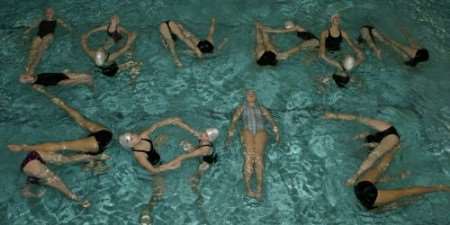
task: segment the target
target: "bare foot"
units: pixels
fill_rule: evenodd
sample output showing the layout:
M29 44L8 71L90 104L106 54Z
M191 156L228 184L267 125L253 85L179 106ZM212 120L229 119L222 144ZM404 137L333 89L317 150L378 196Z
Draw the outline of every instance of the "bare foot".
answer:
M247 191L247 194L249 197L257 199L257 193L252 191Z
M80 202L80 206L84 208L89 208L91 205L89 201L88 200L84 200Z

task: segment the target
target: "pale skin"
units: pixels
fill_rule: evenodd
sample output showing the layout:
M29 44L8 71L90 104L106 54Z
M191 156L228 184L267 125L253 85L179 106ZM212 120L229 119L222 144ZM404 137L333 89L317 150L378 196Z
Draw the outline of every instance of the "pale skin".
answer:
M277 60L285 60L294 55L305 49L310 48L317 46L317 43L312 40L304 42L286 51L282 52L277 49L273 44L269 36L269 32L276 33L277 30L266 27L260 22L256 22L256 40L255 57L257 61L265 53L263 52L269 51L273 52L276 56Z
M54 38L54 34L48 34L42 38L38 36L33 38L32 44L29 52L28 63L25 69L25 73L29 73L30 74L34 73L36 67L39 63L44 53L49 46L52 42ZM55 18L54 12L52 8L47 8L45 12L44 18L43 20L53 21L56 20L57 24L69 30L71 29L64 23L64 21L58 18ZM27 35L32 30L38 27L41 20L39 20L27 29L24 33Z
M450 192L450 187L443 185L435 185L427 187L425 186L408 187L396 189L378 189L378 194L373 207L381 207L389 205L396 202L401 199L409 197L422 195L427 193L444 191L446 192ZM363 181L369 181L374 184L381 182L382 176L389 166L394 157L394 155L399 148L398 142L392 149L381 156L370 168L366 170L356 179L356 183ZM382 130L388 128L390 125L383 121L364 118L360 119L367 122L362 122L362 123L370 126L377 130ZM344 114L326 113L324 117L327 119L331 119L354 120L352 115ZM384 145L388 142L394 143L396 138L389 138L391 139L385 142L383 141L377 146L371 146L376 148L372 151L376 151L378 146ZM366 136L365 134L358 137L362 138Z
M359 65L364 61L365 57L362 51L355 45L353 41L345 31L340 28L340 16L333 16L331 20L331 26L326 30L322 32L320 36L319 57L323 59L327 63L332 66L336 68L340 71L344 71L343 66L336 60L331 58L327 55L327 51L325 46L326 38L330 35L333 37L338 37L340 33L343 39L350 47L356 55L355 66Z
M241 139L243 142L245 149L244 153L245 159L243 167L243 173L245 184L245 188L248 196L258 199L261 198L263 190L264 164L265 146L267 142L267 134L265 130L258 130L255 135L249 130L244 127L241 131ZM237 123L241 117L244 109L242 105L235 109L228 131L227 145L231 142ZM261 111L263 116L272 126L276 141L278 144L280 141L280 136L279 129L272 117L271 113L265 108L261 106ZM249 107L256 107L256 94L250 90L246 95L246 100ZM251 187L251 180L254 173L256 176L256 191L253 191Z
M92 30L91 31L92 33L99 32L108 32L112 33L116 31L120 33L121 34L129 34L128 30L127 30L122 26L120 24L120 20L118 16L117 15L113 15L115 16L112 16L109 23L99 27L95 28ZM106 43L105 42L104 49L108 49L113 46L114 42L115 41L110 38L109 39Z
M363 162L360 166L358 170L351 178L347 180L347 185L350 186L354 185L357 179L368 170L375 165L376 162L380 159L386 154L392 151L400 145L400 139L395 135L391 134L382 139L380 143L372 150L367 158ZM339 120L352 121L360 123L370 127L374 129L379 132L383 131L393 126L392 125L384 121L349 114L335 113L329 113L324 114L324 119L333 120ZM368 135L364 134L359 137L364 138Z
M94 137L88 137L75 140L54 142L50 142L39 144L30 145L24 144L12 144L8 146L11 151L20 152L20 151L27 152L36 151L44 153L55 153L66 150L68 151L80 153L96 153L99 149L98 143ZM34 90L40 92L49 98L49 100L59 108L66 112L78 125L86 130L90 133L94 133L101 130L108 130L102 125L94 122L84 117L83 115L67 104L61 99L49 93L43 88L40 86L33 86Z
M311 39L303 42L296 46L297 47L292 48L285 53L289 56L289 57L300 52L301 50L306 49L311 49L319 46L319 41L315 39ZM302 32L306 32L307 30L297 24L294 24L294 26L290 28L280 28L282 29L276 28L272 28L267 26L263 26L263 30L268 33L281 33Z
M372 36L371 36L368 28L362 27L360 29L360 35L364 41L380 60L381 58L381 49L377 46L375 42L377 41L389 46L405 60L408 60L414 57L420 48L415 40L411 39L409 44L407 45L402 44L390 38L375 28L372 29Z
M127 41L125 45L115 52L110 53L105 65L109 65L115 62L118 58L129 50L134 42L136 38L136 33L132 32L128 32L127 35L128 36ZM96 28L82 35L81 42L82 47L86 54L95 62L96 56L97 51L106 51L103 49L93 49L89 47L88 42L89 37L92 33L101 31ZM122 65L126 65L124 64L120 65L119 64L119 69Z
M69 79L65 80L59 82L58 85L67 86L80 85L85 85L89 86L93 85L92 75L86 73L66 72L63 73L69 77ZM37 75L33 74L23 74L20 79L21 82L25 84L33 84L37 79Z
M180 40L184 42L188 47L198 58L202 58L203 54L197 46L200 41L200 39L186 29L181 23L174 21L169 21L168 24L164 22L160 24L160 32L161 38L165 47L169 49L173 60L177 67L181 67L183 66L176 51L175 46L175 42L172 37L172 33ZM214 45L214 35L216 27L216 21L215 17L212 17L208 33L206 39L209 42ZM220 49L221 47L217 48Z

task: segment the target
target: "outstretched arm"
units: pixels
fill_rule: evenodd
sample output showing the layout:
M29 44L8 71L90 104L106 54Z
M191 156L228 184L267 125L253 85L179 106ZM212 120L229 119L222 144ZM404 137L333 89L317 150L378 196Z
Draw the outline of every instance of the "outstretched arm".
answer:
M58 19L56 20L59 25L61 25L61 26L69 31L71 31L72 30L70 26L68 26L62 19Z
M148 161L145 154L140 152L135 152L134 154L135 158L141 166L151 174L156 174L170 170L173 170L177 168L181 165L181 161L174 161L155 167L150 163Z
M157 129L165 126L174 125L186 130L195 136L199 136L199 132L195 130L185 123L183 122L181 118L177 117L171 117L173 118L168 118L158 122L154 124L146 130L142 131L140 135L143 137L147 137L150 135Z
M230 125L228 131L227 143L230 143L232 138L234 134L234 131L236 127L237 122L240 118L242 114L243 110L243 106L242 105L235 109L235 110L233 114L232 121L231 119Z
M206 155L210 154L210 148L208 147L201 147L196 149L195 149L188 151L188 152L181 155L176 158L176 160L178 160L182 161L194 158L206 156Z
M279 129L274 120L271 113L264 107L261 106L262 113L265 118L269 121L273 129L274 135L275 133L276 140L279 144L280 140L280 138Z
M88 44L88 40L91 32L90 32L83 34L81 38L81 45L86 54L93 60L95 60L95 51L89 48Z
M367 117L357 116L349 114L335 113L326 112L323 118L331 120L332 119L338 120L353 121L369 126L378 131L382 131L387 129L392 126L392 125L383 121L369 118Z
M40 24L41 20L36 20L38 21L33 22L31 26L27 28L24 32L24 34L28 34L31 30L36 28L37 26L38 28L39 22Z

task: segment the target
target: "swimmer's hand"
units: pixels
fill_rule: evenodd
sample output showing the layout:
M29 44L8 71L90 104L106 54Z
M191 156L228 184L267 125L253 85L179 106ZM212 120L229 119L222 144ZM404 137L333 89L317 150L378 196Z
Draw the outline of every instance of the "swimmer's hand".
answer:
M19 152L23 150L27 145L23 145L25 144L21 145L11 144L12 145L8 145L9 150L15 152Z
M337 119L337 114L329 112L326 112L323 116L322 118L328 120Z
M37 84L33 84L32 87L35 91L42 93L46 94L44 93L46 93L44 86Z
M182 163L182 160L180 158L176 158L176 159L166 164L167 171L168 170L172 170L176 169L180 167Z

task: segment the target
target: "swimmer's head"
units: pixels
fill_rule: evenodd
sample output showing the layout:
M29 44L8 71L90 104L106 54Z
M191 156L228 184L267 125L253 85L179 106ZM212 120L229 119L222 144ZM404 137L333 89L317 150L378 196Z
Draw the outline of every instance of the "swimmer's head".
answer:
M105 50L101 48L97 50L95 54L95 64L98 66L103 66L106 62L106 60L107 56L105 51L103 51Z
M288 20L288 22L287 20L284 24L285 29L291 29L295 27L295 25L293 21Z
M200 135L200 139L203 141L214 142L212 141L216 140L219 135L219 130L216 128L208 128Z
M48 19L52 19L54 15L54 11L53 8L50 7L46 9L45 14L46 18Z
M334 14L336 15L331 16L330 20L331 24L335 26L339 26L340 24L341 19L339 14Z
M343 68L347 71L349 71L353 69L355 65L355 59L354 57L350 55L346 55L343 60L342 63Z
M36 81L36 76L35 76L31 74L22 74L19 79L20 82L26 84L30 84Z
M246 99L248 103L255 103L257 98L256 97L256 92L253 90L249 90L247 91L246 92Z
M429 54L427 49L424 48L420 49L416 52L415 57L404 63L407 65L412 66L410 67L415 67L418 63L428 61L429 59Z
M138 135L133 133L128 132L119 136L119 142L123 147L127 148L131 148L137 144L138 142L139 144L140 139Z

